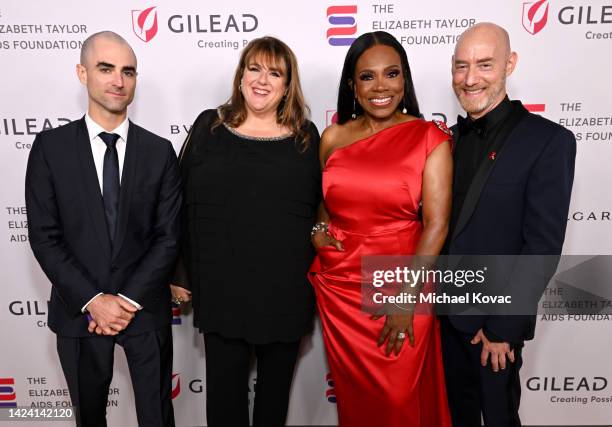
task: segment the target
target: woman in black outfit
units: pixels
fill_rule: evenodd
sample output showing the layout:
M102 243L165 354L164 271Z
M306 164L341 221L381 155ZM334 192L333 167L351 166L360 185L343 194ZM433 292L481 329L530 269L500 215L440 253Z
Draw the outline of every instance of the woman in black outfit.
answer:
M309 240L320 198L320 167L318 157L319 133L309 120L300 85L296 58L287 45L271 36L252 40L243 51L236 71L231 99L216 110L206 110L197 118L180 154L186 204L185 217L186 234L182 258L186 279L177 278L172 288L174 300L193 299L194 323L204 335L206 358L207 417L209 426L249 426L247 378L251 353L255 353L257 360L257 376L253 426L282 426L285 422L293 373L301 338L313 329L314 296L306 275L315 253Z

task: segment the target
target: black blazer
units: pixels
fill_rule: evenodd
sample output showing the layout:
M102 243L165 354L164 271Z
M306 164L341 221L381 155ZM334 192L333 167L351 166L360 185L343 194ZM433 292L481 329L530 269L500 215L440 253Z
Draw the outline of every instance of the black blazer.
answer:
M161 328L169 324L171 319L169 276L177 255L180 226L181 195L180 180L175 152L169 142L130 122L121 183L117 232L112 250L105 220L103 202L85 122L84 118L58 128L39 133L35 139L28 160L25 191L30 243L35 256L52 284L48 323L53 331L62 336L88 336L86 316L80 310L98 292L122 294L143 306L126 330L125 334L136 334Z
M573 179L576 148L574 135L563 127L538 115L527 112L522 105L518 105L523 114L498 150L494 161L490 161L478 170L468 191L455 227L449 236L446 246L450 255L560 255L564 241ZM464 316L448 317L456 328L467 333L475 333L481 328L502 340L516 343L533 338L535 329L536 316L499 315L495 316ZM541 288L528 291L538 299L547 283L541 282ZM455 143L461 145L461 136L454 125ZM521 286L519 282L509 286Z

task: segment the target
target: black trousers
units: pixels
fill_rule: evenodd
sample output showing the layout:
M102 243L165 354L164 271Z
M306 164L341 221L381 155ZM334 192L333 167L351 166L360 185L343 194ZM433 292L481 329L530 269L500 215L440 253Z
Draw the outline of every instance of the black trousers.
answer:
M453 427L481 427L481 413L484 420L484 425L488 427L521 427L521 422L518 413L521 393L519 371L522 365L522 344L514 346L515 362L511 363L507 360L506 369L494 373L489 362L485 368L480 363L482 344L474 345L470 343L473 336L464 333L456 329L445 316L440 318L443 355L447 392Z
M207 422L209 427L249 427L248 389L249 366L253 349L257 360L257 373L253 421L254 427L279 427L285 425L288 407L290 390L299 349L299 341L291 343L273 343L262 345L253 345L244 340L227 338L215 333L206 333L204 337L206 357L206 401Z
M113 374L114 350L115 343L121 345L125 351L134 392L138 425L145 427L174 427L174 417L171 399L172 381L172 339L171 326L161 330L153 331L133 336L122 334L113 337L93 335L89 337L79 338L57 336L57 348L60 360L68 385L70 396L77 413L77 427L107 427L106 412L109 389Z

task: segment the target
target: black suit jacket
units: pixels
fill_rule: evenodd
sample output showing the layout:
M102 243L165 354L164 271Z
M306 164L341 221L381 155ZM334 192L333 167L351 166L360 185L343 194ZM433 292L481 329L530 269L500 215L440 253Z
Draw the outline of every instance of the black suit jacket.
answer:
M568 130L557 124L542 117L528 112L520 104L523 113L496 153L495 160L488 162L478 170L468 191L455 227L451 232L446 247L449 255L560 255L564 240L574 173L576 146L574 135ZM505 341L517 343L534 337L536 317L507 315L475 316L449 316L452 325L465 333L476 333L480 328ZM539 299L546 283L542 281L540 289L529 289L529 293ZM455 143L461 145L461 136L454 125ZM521 283L510 283L509 286L521 286Z
M48 323L50 328L59 335L76 337L90 335L87 330L88 320L80 310L96 293L122 294L143 306L126 330L125 334L136 334L161 328L170 323L171 313L168 277L174 265L177 253L180 227L179 218L181 202L180 180L175 152L169 142L130 122L121 182L117 232L112 250L106 224L103 202L86 125L83 118L59 128L38 133L29 156L26 177L26 200L30 243L35 256L52 284Z

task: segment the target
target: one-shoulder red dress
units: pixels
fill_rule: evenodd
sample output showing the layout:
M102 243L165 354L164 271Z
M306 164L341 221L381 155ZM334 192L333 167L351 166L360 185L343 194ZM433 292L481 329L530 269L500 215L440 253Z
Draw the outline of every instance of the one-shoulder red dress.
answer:
M372 320L369 315L361 310L361 256L366 255L413 255L423 229L418 216L424 167L428 155L441 143L450 139L443 126L423 120L413 120L390 127L361 140L335 150L328 159L323 172L323 190L325 205L330 216L329 232L344 244L345 251L341 252L330 246L321 248L308 274L315 290L329 365L336 393L339 424L344 427L446 427L451 425L444 380L438 321L433 314L414 314L415 347L410 347L407 340L399 354L385 355L385 345L377 347L377 340L386 318Z

